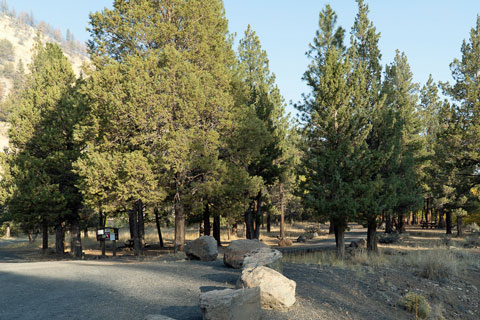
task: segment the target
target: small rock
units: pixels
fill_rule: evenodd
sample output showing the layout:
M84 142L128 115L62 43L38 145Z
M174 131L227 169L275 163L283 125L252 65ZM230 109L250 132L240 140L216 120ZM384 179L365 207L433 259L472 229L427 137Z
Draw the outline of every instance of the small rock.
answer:
M240 289L236 290L230 289L209 291L201 294L199 303L201 308L204 320L261 320L260 290L259 286L254 288Z
M261 303L263 308L285 311L295 303L295 293L296 285L295 281L291 280L274 270L263 266L252 269L244 269L242 275L237 284L237 288L248 288L259 287L261 294Z
M315 238L318 237L318 233L316 232L306 232L308 233L304 233L305 238L310 240Z
M300 243L305 243L307 239L306 238L304 235L300 235L297 239L296 241Z
M217 241L213 237L209 236L203 236L195 240L188 242L185 247L185 253L189 259L194 260L209 261L213 261L217 259L218 254L217 245Z

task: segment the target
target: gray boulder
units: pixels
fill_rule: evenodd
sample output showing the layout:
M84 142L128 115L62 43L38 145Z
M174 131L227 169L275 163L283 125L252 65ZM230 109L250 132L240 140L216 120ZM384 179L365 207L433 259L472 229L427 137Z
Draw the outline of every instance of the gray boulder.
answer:
M216 240L212 237L208 236L203 236L195 240L188 242L185 247L185 253L189 259L194 260L209 261L213 261L217 259L218 253L217 244Z
M242 269L251 268L255 268L261 266L265 266L275 270L281 273L283 272L282 255L280 251L274 249L268 248L258 248L246 254L245 253Z
M261 248L269 248L267 245L257 240L242 239L238 240L231 241L230 245L225 249L224 254L224 264L227 266L238 269L242 267L244 260L245 255L250 252L256 249Z
M204 320L257 320L261 319L260 289L258 286L253 288L242 289L232 290L234 289L217 290L201 293L199 302L202 312Z
M250 268L242 270L242 276L237 284L237 288L250 288L259 287L261 295L261 304L263 308L270 309L274 309L284 311L288 310L296 301L295 296L296 282L287 278L278 272L267 267L261 266L252 269Z

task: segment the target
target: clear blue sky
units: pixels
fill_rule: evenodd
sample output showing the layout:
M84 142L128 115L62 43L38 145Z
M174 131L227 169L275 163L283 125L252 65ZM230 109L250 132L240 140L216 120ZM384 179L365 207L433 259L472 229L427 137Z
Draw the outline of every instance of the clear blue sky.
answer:
M431 73L436 81L451 81L449 65L453 58L460 57L460 47L463 39L468 38L469 30L475 25L476 17L480 12L480 0L404 0L400 1L386 0L367 0L371 11L370 18L381 33L380 47L382 52L384 65L392 61L396 48L407 54L416 82L423 84ZM248 24L256 31L270 59L270 67L277 77L277 82L286 101L300 101L302 93L308 90L301 78L308 62L304 54L317 29L318 13L329 2L338 15L340 24L349 32L357 10L355 0L338 0L334 1L314 0L225 0L226 15L229 21L230 31L242 35ZM112 6L113 0L9 0L10 6L14 6L17 11L32 11L37 20L43 20L64 31L68 28L74 33L77 39L87 40L89 35L85 30L88 23L88 13Z

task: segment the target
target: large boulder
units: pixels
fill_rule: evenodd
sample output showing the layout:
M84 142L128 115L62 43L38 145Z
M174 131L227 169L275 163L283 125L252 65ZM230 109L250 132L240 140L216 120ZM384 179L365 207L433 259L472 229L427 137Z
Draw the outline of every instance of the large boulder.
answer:
M195 260L208 261L212 261L216 260L218 255L217 242L213 237L207 236L203 236L186 244L185 249L185 253L189 259Z
M250 252L256 249L261 248L269 248L268 246L261 242L257 240L242 239L238 240L231 241L230 245L225 249L224 254L224 264L227 266L238 269L242 267L245 255Z
M257 320L261 319L260 288L257 287L253 288L242 289L232 290L234 289L217 290L201 293L199 302L202 312L204 320Z
M274 270L263 266L262 266L251 269L243 269L241 277L237 283L237 288L250 288L259 287L261 294L261 304L263 308L285 311L295 303L295 293L296 285L295 281L291 280Z
M282 273L283 269L282 258L282 253L277 250L269 248L258 248L246 254L245 253L242 269L251 268L255 268L259 266L266 266L279 272Z

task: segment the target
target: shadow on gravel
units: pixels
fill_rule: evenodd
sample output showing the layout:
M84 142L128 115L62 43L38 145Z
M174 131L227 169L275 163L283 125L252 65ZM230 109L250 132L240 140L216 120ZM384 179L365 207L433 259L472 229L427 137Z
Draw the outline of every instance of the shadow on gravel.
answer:
M201 285L200 290L203 294L203 292L207 292L217 290L221 290L228 289L227 287L211 286L202 286Z

